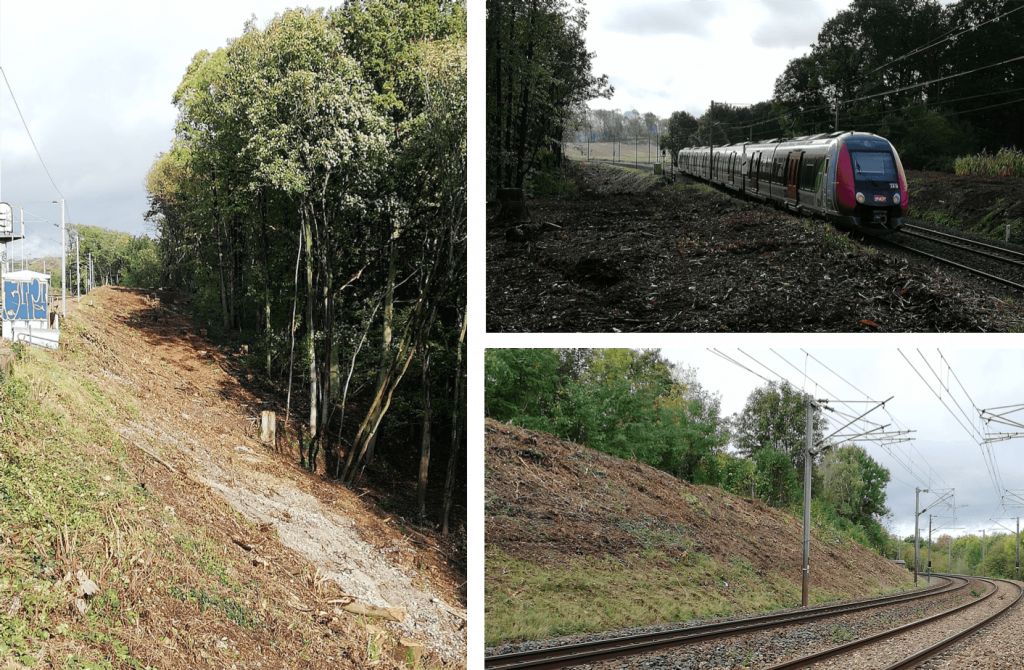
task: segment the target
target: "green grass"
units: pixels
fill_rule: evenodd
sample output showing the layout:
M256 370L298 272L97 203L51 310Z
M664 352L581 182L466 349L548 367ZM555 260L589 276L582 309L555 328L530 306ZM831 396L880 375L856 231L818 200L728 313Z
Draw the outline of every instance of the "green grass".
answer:
M799 604L799 584L770 575L759 575L747 561L722 563L700 552L690 551L683 560L669 561L655 549L627 559L575 557L557 565L539 565L513 557L497 548L488 547L486 562L486 644L494 645L510 641L541 639L562 635L612 630L626 627L771 610ZM823 590L814 590L812 599L816 602L835 600L838 596Z
M76 352L76 329L69 323L66 332L69 348L55 353L17 347L14 372L0 380L0 660L13 659L27 667L55 665L67 669L150 668L131 653L131 633L140 623L141 592L155 591L144 600L159 599L157 573L178 586L179 592L165 594L195 606L198 611L214 608L239 626L253 628L261 621L242 600L254 596L238 582L220 547L197 528L185 526L136 480L128 460L129 450L116 428L139 415L131 389L113 383L105 389L84 376L102 362ZM84 616L73 612L73 576L79 568L100 585L101 593L90 599ZM51 648L56 640L61 651L55 658Z

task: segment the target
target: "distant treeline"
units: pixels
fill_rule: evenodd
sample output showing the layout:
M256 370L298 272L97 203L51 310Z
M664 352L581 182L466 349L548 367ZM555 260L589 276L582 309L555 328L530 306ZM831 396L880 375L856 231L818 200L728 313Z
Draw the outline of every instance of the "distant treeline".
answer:
M717 486L744 497L755 497L777 506L789 508L800 503L806 418L803 394L788 385L771 383L753 391L741 413L723 418L718 397L701 386L693 370L678 367L656 350L600 349L488 349L485 360L485 411L489 417L553 434L622 458L638 460L689 482ZM815 459L813 471L814 512L817 519L841 529L879 551L886 551L891 542L880 521L887 515L885 489L891 475L859 446L836 444ZM826 423L819 409L814 410L814 439L822 440Z
M164 284L192 292L196 310L218 336L250 341L259 371L287 397L286 417L298 418L305 466L351 483L379 456L403 476L418 477L419 513L426 514L427 486L439 493L433 499L445 521L462 471L465 315L466 229L466 28L464 3L458 0L369 0L326 10L289 10L260 27L251 22L225 48L196 54L173 98L179 112L174 141L149 172L150 220L157 226Z
M162 273L157 241L149 236L137 236L96 226L76 225L73 232L78 236L77 263L74 242L69 247L68 279L72 292L78 284L78 279L73 276L80 270L81 274L80 285L83 292L89 290L90 270L90 258L92 265L92 281L94 286L113 284L134 287L152 288L160 285Z
M970 534L954 538L946 532L935 528L930 553L928 548L927 525L924 526L920 543L920 571L927 572L929 556L931 560L931 572L967 574L1009 578L1017 578L1016 561L1017 539L1014 532L1008 532L1006 528L983 535ZM914 538L910 536L899 542L898 555L909 566L913 567ZM1015 530L1015 521L1009 518L1004 525Z
M664 149L674 157L683 146L733 143L844 130L871 131L894 142L907 168L952 170L955 157L986 150L991 154L1004 147L1024 147L1024 62L1017 60L1024 35L1024 11L1019 0L966 0L944 5L934 0L854 0L848 8L826 22L808 54L792 60L776 80L772 99L742 108L716 101L698 118L685 111L674 112L667 121L652 122L650 114L578 108L564 138L573 141L636 141L656 132Z

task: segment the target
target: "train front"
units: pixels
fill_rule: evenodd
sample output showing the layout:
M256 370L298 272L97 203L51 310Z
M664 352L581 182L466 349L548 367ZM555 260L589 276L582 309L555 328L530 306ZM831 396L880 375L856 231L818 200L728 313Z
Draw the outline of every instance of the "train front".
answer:
M836 209L840 216L839 226L875 235L884 235L897 230L902 226L902 219L908 208L908 193L906 177L897 152L888 140L872 134L853 133L842 138L839 147L835 184Z

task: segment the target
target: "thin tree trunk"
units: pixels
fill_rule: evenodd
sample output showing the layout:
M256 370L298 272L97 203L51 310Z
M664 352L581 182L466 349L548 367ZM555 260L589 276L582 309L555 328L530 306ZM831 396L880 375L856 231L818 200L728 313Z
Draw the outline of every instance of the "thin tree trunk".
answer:
M311 221L305 206L302 210L302 222L305 232L306 284L307 291L306 308L306 318L307 324L306 343L309 360L309 422L310 440L315 441L318 429L318 381L315 345L316 327L314 321L314 303L315 299L312 234Z
M353 376L358 355L364 344L368 335L369 330L372 325L376 312L379 307L379 301L370 316L358 344L353 352L348 373L344 385L341 397L341 413L338 424L338 432L339 438L342 434L346 410L348 392L351 380ZM340 478L342 474L341 469L342 460L340 456L340 448L339 450L339 457L335 465L335 478Z
M432 413L429 371L431 352L426 347L423 354L422 368L423 402L423 412L421 450L419 466L418 485L417 493L419 514L420 519L424 519L426 515L426 497L429 472L431 445L431 427Z
M454 498L456 468L460 451L460 423L459 418L462 408L462 380L463 346L466 334L466 324L465 313L460 314L461 323L460 334L458 339L453 409L452 414L452 427L451 442L445 482L442 521L442 536L447 537L449 530L449 520Z
M388 236L388 270L385 288L383 319L381 361L378 377L378 386L383 386L388 362L391 357L391 349L393 337L393 321L394 307L393 302L396 273L396 241L393 221L389 219ZM367 446L365 459L367 463L371 462L374 455L377 433L374 432Z
M266 218L265 199L261 196L259 209L261 221L261 236L263 249L265 278L263 296L264 300L263 311L265 343L265 369L268 380L272 377L272 353L271 349L272 337L271 308L271 277L270 254Z
M302 257L304 235L305 231L304 227L300 227L300 231L295 268L293 302L293 306L289 331L290 333L290 346L288 388L287 396L285 424L287 427L290 416L295 345L296 316L297 306L298 279L300 262Z

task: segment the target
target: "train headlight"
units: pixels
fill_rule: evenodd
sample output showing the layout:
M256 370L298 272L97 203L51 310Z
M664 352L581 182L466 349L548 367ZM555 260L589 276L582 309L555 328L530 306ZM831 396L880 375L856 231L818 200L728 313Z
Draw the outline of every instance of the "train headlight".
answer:
M892 200L894 204L899 204L901 199L899 193L897 193L892 196Z
M861 192L857 192L855 196L856 201L862 205L865 201L865 197L863 193Z

